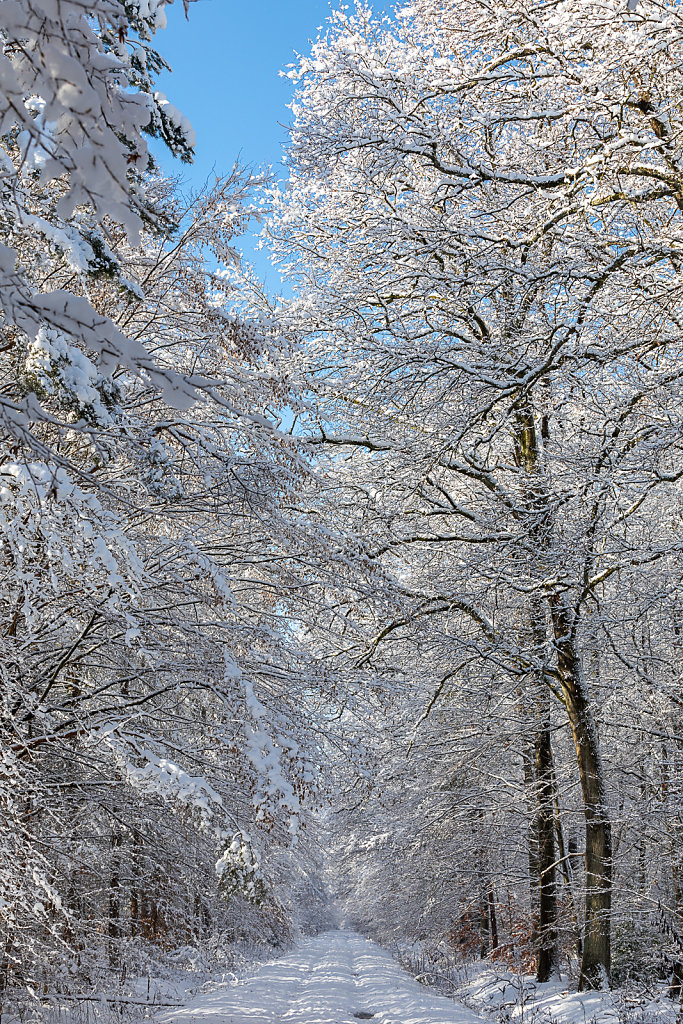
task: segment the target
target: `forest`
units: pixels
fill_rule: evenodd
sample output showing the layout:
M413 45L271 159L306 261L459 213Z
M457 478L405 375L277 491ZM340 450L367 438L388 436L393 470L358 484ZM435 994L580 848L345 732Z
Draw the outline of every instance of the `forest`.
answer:
M358 935L391 951L430 999L485 978L572 993L582 1011L483 1007L472 994L399 1024L478 1019L545 1023L683 1021L683 2L676 0L402 0L386 15L363 2L332 6L316 39L285 71L293 86L283 177L240 163L188 190L180 177L200 147L212 148L159 88L167 18L193 21L193 0L0 0L0 637L0 1019L81 1024L148 1018L154 978L206 979L307 949L350 949ZM377 1008L343 1017L309 1007L257 1019L327 1024L360 1016L397 1024ZM283 285L267 287L239 246L247 232L258 235Z

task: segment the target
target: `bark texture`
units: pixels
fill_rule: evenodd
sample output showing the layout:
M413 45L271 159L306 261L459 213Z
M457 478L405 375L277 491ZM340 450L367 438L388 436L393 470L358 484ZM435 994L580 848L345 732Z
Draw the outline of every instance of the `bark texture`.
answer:
M584 935L580 982L580 989L599 988L610 982L611 961L612 834L598 735L590 704L580 656L576 643L574 615L558 597L550 599L559 671L577 758L584 805L586 850L585 855L586 889Z

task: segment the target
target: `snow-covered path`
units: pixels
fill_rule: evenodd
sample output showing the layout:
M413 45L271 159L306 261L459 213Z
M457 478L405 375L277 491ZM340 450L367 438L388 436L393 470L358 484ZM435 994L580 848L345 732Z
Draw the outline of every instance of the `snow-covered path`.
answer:
M401 970L386 951L355 933L332 931L308 940L292 954L264 966L251 978L198 997L188 1007L162 1015L159 1019L164 1024L312 1024L358 1024L358 1020L370 1020L375 1024L481 1024L482 1018L449 999L432 994Z

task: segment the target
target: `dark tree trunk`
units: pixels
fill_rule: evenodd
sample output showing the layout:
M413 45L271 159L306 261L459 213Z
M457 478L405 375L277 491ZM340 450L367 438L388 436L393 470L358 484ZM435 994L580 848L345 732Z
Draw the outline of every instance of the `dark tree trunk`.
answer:
M544 983L559 972L554 804L554 777L551 735L551 721L550 692L547 685L546 668L548 657L547 626L545 610L539 595L535 594L529 599L535 659L539 668L535 674L535 720L534 757L538 874L537 878L539 915L536 946L537 952L537 980Z
M490 929L491 941L491 949L494 950L498 948L499 942L497 921L495 895L492 884L488 893L488 905Z
M534 760L534 752L530 745L523 753L523 765L527 807L529 819L527 834L529 886L531 917L533 924L532 940L535 945L537 941L538 905L538 885L539 873L538 840L536 786Z
M586 882L585 917L580 989L599 988L609 982L611 966L611 944L612 848L611 827L597 730L591 709L580 657L576 645L573 616L557 595L551 598L551 609L559 671L576 752L584 804L586 844L585 862Z
M488 904L485 894L480 899L479 913L480 925L480 958L484 959L488 956L490 939L489 926Z
M548 638L547 614L543 597L542 570L537 566L537 589L531 594L528 604L535 666L531 681L535 721L534 730L535 821L538 899L538 928L534 937L537 954L537 981L545 982L558 972L557 897L553 799L554 793L551 726L550 693L547 686ZM541 553L549 548L552 518L548 513L547 487L542 470L542 446L536 426L533 408L530 403L520 407L517 413L517 462L526 472L525 497L527 508L529 538L535 550Z
M121 934L120 920L121 914L121 871L120 852L122 844L122 836L120 831L117 827L112 831L111 842L111 866L108 895L108 920L109 954L110 965L115 968L118 964L119 954L118 942Z
M537 981L546 982L559 973L557 917L556 855L555 851L553 793L553 767L549 713L544 716L536 735L535 750L538 803L537 816L538 839L539 920L538 938Z
M131 868L130 899L130 936L138 936L143 930L142 926L143 908L143 859L141 835L137 829L133 833L130 862Z
M672 975L668 990L669 996L672 1000L677 1000L683 1003L683 961L678 961L674 962Z
M580 988L597 988L609 981L611 962L610 933L611 919L612 863L611 829L597 731L591 708L576 636L577 617L558 595L544 585L543 555L552 548L552 516L543 469L543 446L538 433L531 400L527 396L516 411L515 452L516 463L526 472L525 494L528 536L533 547L542 556L538 571L539 594L544 587L547 593L559 673L576 752L584 805L586 840L586 894L584 935ZM539 864L544 912L550 918L557 912L552 905L555 895L555 879L548 860L551 839L546 836L548 816L552 838L552 778L551 774L550 815L539 815L539 838L544 849L539 848ZM535 658L540 666L545 666L546 620L539 607L540 598L531 599L530 609ZM543 806L540 795L544 782L539 777L539 806ZM547 962L546 954L541 950L545 969ZM543 926L538 929L543 940Z

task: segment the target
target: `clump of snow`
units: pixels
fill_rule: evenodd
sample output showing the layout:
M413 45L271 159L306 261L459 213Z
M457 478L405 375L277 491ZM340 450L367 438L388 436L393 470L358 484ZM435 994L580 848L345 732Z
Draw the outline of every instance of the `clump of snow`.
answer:
M145 21L154 32L166 28L167 22L165 7L169 0L136 0L131 6L136 10L138 18Z
M263 890L263 881L260 870L260 865L253 848L249 835L241 830L234 835L216 863L215 870L222 888L229 895L238 892L252 902L258 902Z
M92 737L95 743L105 743L112 749L130 785L140 792L150 796L156 796L168 802L180 804L198 813L198 818L204 832L212 831L220 837L224 836L223 827L215 822L216 811L223 811L223 802L219 793L201 776L192 775L175 762L147 747L133 751L118 737L121 730L120 723L114 722L103 727Z
M295 836L298 830L301 808L299 800L291 784L284 776L280 759L280 751L293 749L291 743L282 737L276 743L266 729L265 724L268 720L266 710L254 694L253 686L249 680L242 679L247 708L254 725L246 721L244 727L246 738L246 753L261 783L253 798L257 821L263 821L271 810L276 808L287 814L290 833Z
M30 629L36 609L40 608L48 585L55 594L71 586L70 572L78 565L79 578L88 589L101 592L103 587L112 592L107 603L129 601L134 606L144 569L134 544L122 529L115 515L103 507L98 497L84 491L72 480L64 469L37 462L5 462L0 469L0 528L12 555L23 592L22 612ZM41 550L41 558L36 560L34 551Z
M112 417L102 401L102 394L98 387L101 382L101 376L92 361L80 350L71 344L55 329L42 327L30 344L25 369L43 393L74 403L81 414L87 414L103 427L112 423Z
M185 140L188 147L192 149L196 144L196 134L189 119L169 101L163 92L157 91L154 95L155 101L169 122L181 133Z

